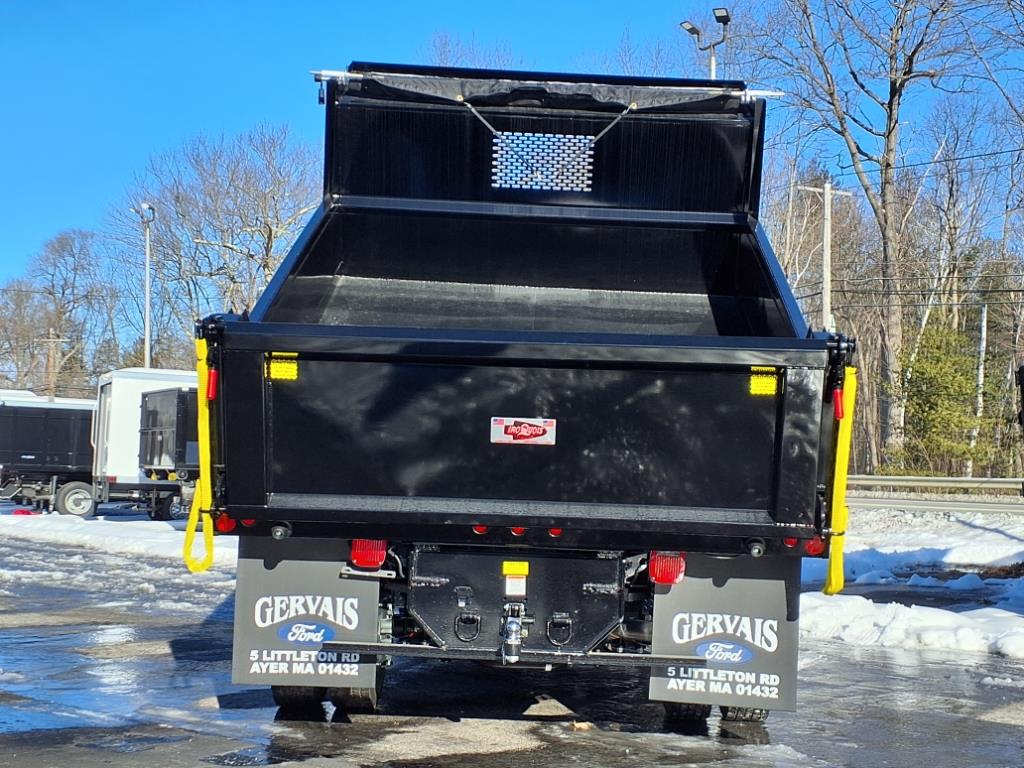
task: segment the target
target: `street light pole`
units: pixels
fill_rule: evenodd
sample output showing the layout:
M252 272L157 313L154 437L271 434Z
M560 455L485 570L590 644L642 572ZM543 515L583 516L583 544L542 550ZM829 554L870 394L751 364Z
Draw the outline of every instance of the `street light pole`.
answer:
M731 16L727 8L714 8L713 13L716 22L722 26L722 32L720 40L702 46L702 31L695 25L689 21L682 21L679 26L686 32L693 36L699 52L709 51L709 72L711 81L717 79L717 65L716 48L726 41L728 26L731 21Z
M144 368L151 368L151 236L150 227L156 217L156 208L148 202L142 202L138 208L132 208L132 211L138 214L143 225L145 249L144 294Z

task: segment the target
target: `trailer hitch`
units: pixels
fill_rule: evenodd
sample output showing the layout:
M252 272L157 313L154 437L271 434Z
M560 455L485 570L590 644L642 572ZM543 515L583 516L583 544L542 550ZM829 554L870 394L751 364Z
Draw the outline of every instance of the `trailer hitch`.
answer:
M534 623L534 619L525 615L526 605L520 602L514 602L505 604L501 625L500 634L502 641L501 651L503 664L513 664L519 661L522 642L529 634L526 625Z

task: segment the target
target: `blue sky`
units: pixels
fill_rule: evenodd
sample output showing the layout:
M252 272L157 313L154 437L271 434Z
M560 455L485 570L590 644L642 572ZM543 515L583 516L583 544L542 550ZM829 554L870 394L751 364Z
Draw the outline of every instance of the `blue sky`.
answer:
M62 0L0 0L0 227L0 282L18 274L47 240L66 228L100 229L111 206L118 203L151 154L164 151L197 134L237 133L260 123L287 123L299 138L320 143L323 116L308 69L343 68L353 59L424 63L434 34L444 32L483 47L504 45L529 69L584 70L603 54L614 51L626 28L635 41L670 39L682 17L709 15L710 2L627 3L599 1L491 3L477 2L302 3L298 2L94 2Z

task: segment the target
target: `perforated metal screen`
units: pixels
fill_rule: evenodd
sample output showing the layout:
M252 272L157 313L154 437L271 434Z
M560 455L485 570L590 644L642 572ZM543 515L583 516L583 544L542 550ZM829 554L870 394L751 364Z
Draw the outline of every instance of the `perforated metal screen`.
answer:
M498 131L493 135L492 187L502 189L522 189L544 191L568 191L591 192L594 136L560 134Z

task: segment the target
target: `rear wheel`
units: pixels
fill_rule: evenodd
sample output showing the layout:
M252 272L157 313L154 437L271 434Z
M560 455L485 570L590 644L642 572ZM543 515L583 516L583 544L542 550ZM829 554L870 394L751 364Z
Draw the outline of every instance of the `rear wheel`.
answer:
M706 720L711 714L712 706L707 704L703 704L672 702L664 702L666 714L666 719L673 721L688 722Z
M171 520L181 519L188 516L188 511L181 502L181 497L177 495L168 495L162 497L152 505L149 514L152 519L165 521Z
M307 686L271 686L272 695L277 706L286 709L302 709L315 707L320 705L326 696L326 688Z
M92 516L95 510L95 502L93 498L93 489L89 484L78 481L73 481L59 487L54 497L54 508L61 514L71 515L84 518Z
M723 721L736 722L766 722L771 711L767 709L756 708L734 707L720 706L721 717Z
M378 711L381 692L384 684L385 666L377 666L375 687L369 688L330 688L327 692L327 698L338 708L350 713L374 713Z

